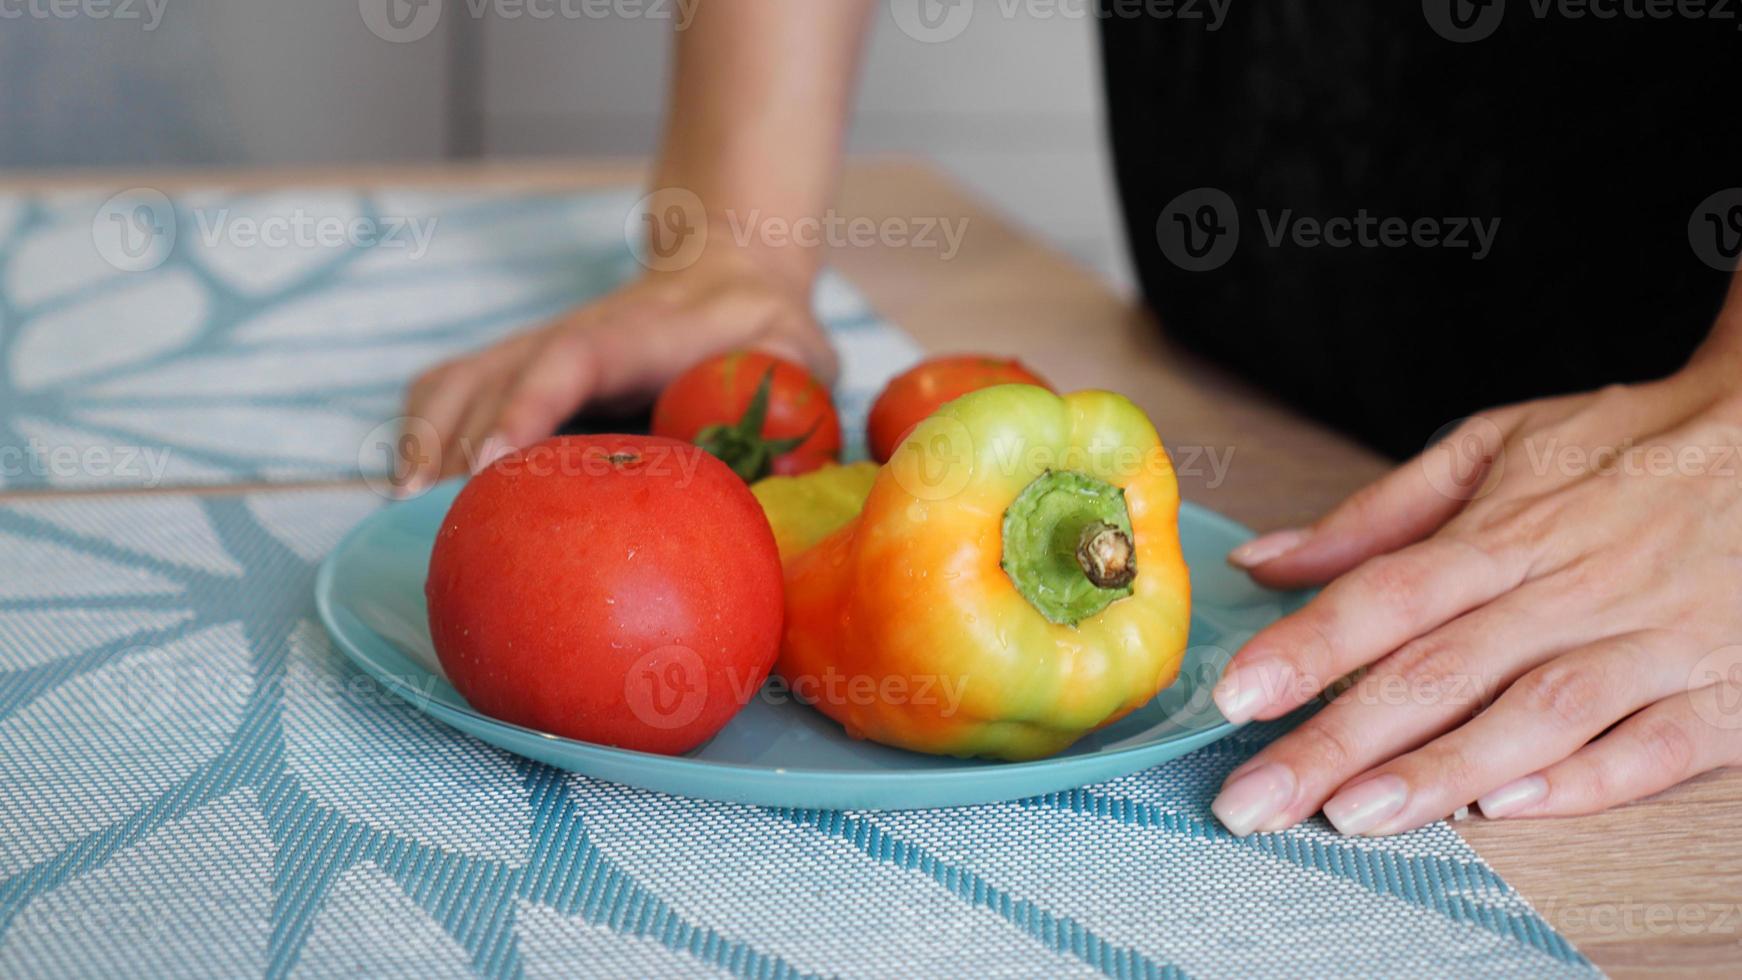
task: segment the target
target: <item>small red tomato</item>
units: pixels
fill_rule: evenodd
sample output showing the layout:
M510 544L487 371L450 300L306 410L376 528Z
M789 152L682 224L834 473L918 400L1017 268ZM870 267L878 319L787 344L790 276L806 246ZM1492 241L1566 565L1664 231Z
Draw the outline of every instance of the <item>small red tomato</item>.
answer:
M841 432L837 412L827 389L799 365L763 352L737 351L708 358L683 373L664 389L653 408L652 434L698 444L722 460L749 483L768 475L796 475L838 460L841 448Z
M973 391L1001 384L1029 384L1052 390L1050 384L1026 368L1018 360L979 355L959 355L929 359L892 379L877 398L868 417L868 445L877 462L887 462L909 430L949 401Z
M492 717L555 735L644 751L677 755L713 737L760 688L776 656L783 623L782 571L771 528L747 486L723 464L693 445L650 436L604 435L557 437L503 458L474 477L458 494L436 537L425 588L432 640L448 680L474 708Z

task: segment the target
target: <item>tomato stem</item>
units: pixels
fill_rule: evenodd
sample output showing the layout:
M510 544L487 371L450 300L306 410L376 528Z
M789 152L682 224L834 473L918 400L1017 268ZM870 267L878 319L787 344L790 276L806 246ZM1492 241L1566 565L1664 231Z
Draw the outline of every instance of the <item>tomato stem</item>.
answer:
M815 433L816 425L802 435L780 439L767 439L763 435L775 367L770 364L739 421L731 425L717 424L706 426L696 435L695 444L724 462L745 482L752 483L769 475L776 458L799 447Z

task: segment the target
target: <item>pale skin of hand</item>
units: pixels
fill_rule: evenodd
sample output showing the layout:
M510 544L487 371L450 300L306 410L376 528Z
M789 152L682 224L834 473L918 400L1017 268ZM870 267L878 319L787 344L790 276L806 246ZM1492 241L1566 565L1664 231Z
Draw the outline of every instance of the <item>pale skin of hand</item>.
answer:
M1383 835L1415 829L1474 803L1490 819L1586 814L1650 795L1707 771L1742 761L1742 511L1742 291L1733 284L1726 315L1687 368L1662 381L1507 406L1469 419L1438 445L1354 495L1311 528L1268 534L1229 555L1261 584L1281 589L1328 584L1308 605L1261 631L1236 654L1213 695L1230 720L1273 719L1290 713L1348 674L1365 671L1321 710L1232 772L1211 808L1228 828L1240 835L1285 829L1321 811L1344 834Z
M800 362L826 383L835 379L836 357L810 310L810 293L821 259L816 246L765 243L759 235L741 233L751 215L759 222L793 222L822 215L835 194L845 122L871 0L711 0L696 7L687 28L677 32L665 136L650 188L686 191L705 213L688 215L693 225L710 229L699 257L677 269L660 265L595 303L572 310L551 323L432 367L418 376L406 391L404 432L415 441L395 479L403 494L416 495L439 478L476 470L508 450L542 440L584 405L645 401L686 368L716 352L753 347Z

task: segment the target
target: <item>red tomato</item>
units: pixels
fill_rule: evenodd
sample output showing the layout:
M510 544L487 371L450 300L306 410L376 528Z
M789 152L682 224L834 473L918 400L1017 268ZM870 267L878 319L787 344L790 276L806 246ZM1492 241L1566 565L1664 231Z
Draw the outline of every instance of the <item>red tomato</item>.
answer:
M1050 384L1015 360L979 355L960 355L929 359L891 380L876 400L868 418L868 442L870 450L877 462L887 462L909 430L949 401L973 391L1001 384L1017 383L1034 385L1052 390Z
M827 389L796 363L759 352L739 351L707 358L678 377L659 396L652 415L653 434L699 444L721 458L748 483L769 475L795 475L838 460L841 448L841 432L838 416ZM757 416L757 395L766 384L762 417Z
M437 535L425 586L432 640L448 680L473 707L494 718L561 736L667 755L685 752L710 738L759 690L776 656L783 623L782 572L771 528L747 486L719 461L692 445L650 436L599 435L555 438L503 458L471 479L456 498Z

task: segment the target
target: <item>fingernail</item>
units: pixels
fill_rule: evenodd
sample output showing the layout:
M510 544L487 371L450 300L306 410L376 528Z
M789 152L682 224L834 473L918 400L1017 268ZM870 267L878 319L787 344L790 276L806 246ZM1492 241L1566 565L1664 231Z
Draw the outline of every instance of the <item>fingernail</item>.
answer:
M1479 798L1477 804L1484 817L1490 819L1499 819L1526 809L1544 798L1548 789L1546 779L1537 773L1514 780Z
M421 495L427 491L430 485L430 479L422 473L405 478L399 485L395 494L396 498L402 500L411 499Z
M1402 810L1408 798L1408 786L1400 776L1388 774L1375 777L1337 794L1324 804L1322 811L1337 830L1346 835L1365 834L1379 827Z
M1224 676L1212 691L1212 698L1227 721L1238 724L1251 720L1263 706L1274 700L1285 688L1292 671L1277 660L1263 660L1239 668Z
M480 449L473 471L474 476L512 451L513 447L504 439L500 435L492 434L485 440Z
M1291 769L1279 763L1267 763L1241 775L1222 789L1211 805L1211 810L1227 829L1237 836L1244 837L1285 808L1296 794L1297 781Z
M1304 529L1287 529L1270 533L1247 542L1233 549L1226 557L1230 564L1243 569L1251 569L1280 557L1294 550L1308 538L1309 532Z

